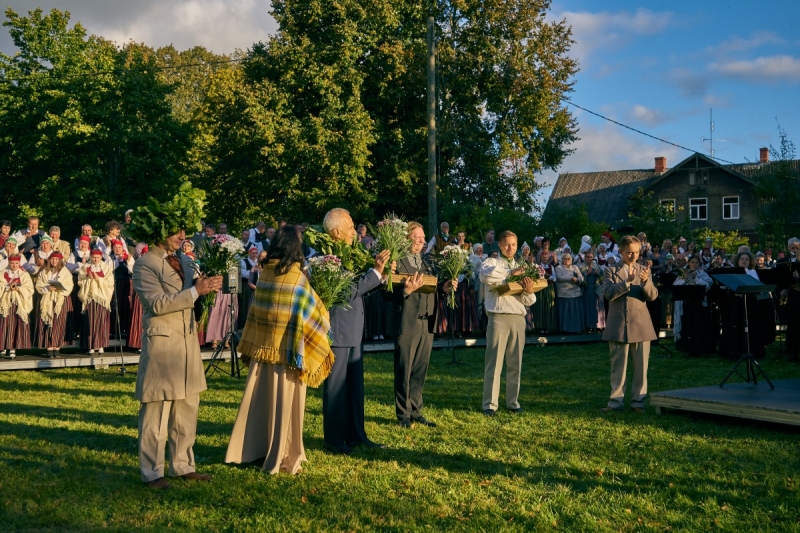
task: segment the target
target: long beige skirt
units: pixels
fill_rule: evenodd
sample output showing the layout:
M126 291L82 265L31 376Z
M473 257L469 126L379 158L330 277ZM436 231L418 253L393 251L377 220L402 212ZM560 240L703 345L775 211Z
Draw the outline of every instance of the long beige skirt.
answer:
M251 364L244 394L233 430L225 459L226 463L248 463L265 457L263 470L274 475L280 471L296 474L301 470L301 463L306 461L303 443L303 426L306 395L306 385L300 381L296 370L288 366L254 361Z

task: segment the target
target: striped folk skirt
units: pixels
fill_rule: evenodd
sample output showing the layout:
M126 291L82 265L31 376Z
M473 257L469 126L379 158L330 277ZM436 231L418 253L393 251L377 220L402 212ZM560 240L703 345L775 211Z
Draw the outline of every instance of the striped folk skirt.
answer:
M110 311L95 301L92 301L84 306L81 339L81 348L88 350L94 350L107 347L109 343L110 331Z
M130 324L128 328L127 345L130 348L140 350L142 346L141 340L142 334L142 317L143 309L138 294L134 291L132 299L130 318Z
M0 316L0 351L31 348L30 328L28 323L23 321L17 314L17 305L13 304L9 310L9 313L7 317Z
M73 309L71 298L65 297L61 312L53 317L51 326L45 325L40 316L37 319L37 333L38 331L37 347L46 349L51 347L60 348L64 345L67 318L72 315Z

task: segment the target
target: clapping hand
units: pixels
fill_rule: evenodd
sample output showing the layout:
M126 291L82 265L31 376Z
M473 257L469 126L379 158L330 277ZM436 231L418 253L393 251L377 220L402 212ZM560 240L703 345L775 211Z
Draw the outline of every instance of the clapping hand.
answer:
M636 274L634 269L631 265L629 268L629 274L627 280L628 283L632 283L635 279L636 278Z
M387 263L390 257L390 252L388 249L380 252L375 258L374 267L377 272L383 274Z
M650 269L648 268L643 268L639 275L640 279L642 283L646 282L650 275Z

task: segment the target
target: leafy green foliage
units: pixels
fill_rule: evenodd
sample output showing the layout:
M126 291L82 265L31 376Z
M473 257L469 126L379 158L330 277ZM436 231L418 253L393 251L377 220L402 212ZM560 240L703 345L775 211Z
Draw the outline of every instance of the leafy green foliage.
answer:
M661 243L665 239L675 239L682 235L687 235L691 233L688 221L677 222L675 214L670 207L662 204L655 198L654 191L645 191L641 187L628 199L628 224L635 233L642 232L646 233L649 241L655 243ZM686 206L678 205L677 210L683 210Z
M795 160L796 151L793 143L782 128L778 126L780 142L778 147L770 146L770 154L773 162L765 166L763 174L756 179L756 192L759 202L759 229L760 241L764 247L782 250L786 249L788 239L800 235L800 219L797 206L800 205L800 171Z
M714 249L724 249L728 255L736 252L741 245L749 245L749 238L741 235L737 231L727 232L714 231L707 228L699 228L692 233L693 239L697 246L697 250L702 250L706 238L711 237Z
M588 235L592 238L595 245L600 243L599 237L609 229L605 224L591 221L585 204L577 204L567 207L548 210L548 218L542 221L540 228L541 234L550 237L552 243L551 250L556 247L560 238L565 237L570 245L573 252L578 253L583 235Z
M339 258L342 262L342 266L347 270L356 274L365 272L374 265L374 259L368 250L359 242L349 244L343 241L336 241L319 226L309 226L303 234L303 239L305 243L318 252L324 255L333 255Z
M201 229L200 221L204 214L204 208L206 195L205 191L193 188L190 182L184 182L180 187L177 194L169 201L161 202L150 196L146 204L135 209L131 214L131 222L125 229L125 234L140 242L144 242L150 245L162 243L169 237L183 230L197 231Z

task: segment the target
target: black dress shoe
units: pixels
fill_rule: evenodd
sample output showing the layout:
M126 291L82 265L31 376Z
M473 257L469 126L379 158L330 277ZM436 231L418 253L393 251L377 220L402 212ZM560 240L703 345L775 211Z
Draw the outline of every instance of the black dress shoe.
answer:
M508 408L509 411L513 413L520 413L524 412L524 409L522 407L519 407L515 408Z
M423 416L418 416L420 417L413 418L412 421L416 423L430 427L436 427L436 423L432 422L428 420Z
M326 443L322 446L329 452L333 454L340 455L348 455L353 451L350 447L344 443L339 445L331 445Z
M170 483L163 477L161 477L154 480L145 483L146 488L165 490L171 487Z
M402 418L398 420L400 428L410 428L411 426L411 420L408 418Z
M386 445L379 443L374 442L368 439L366 441L354 442L348 442L347 444L350 448L354 448L358 446L362 446L366 448L385 449Z
M482 414L488 417L494 417L496 412L492 409L483 409Z

